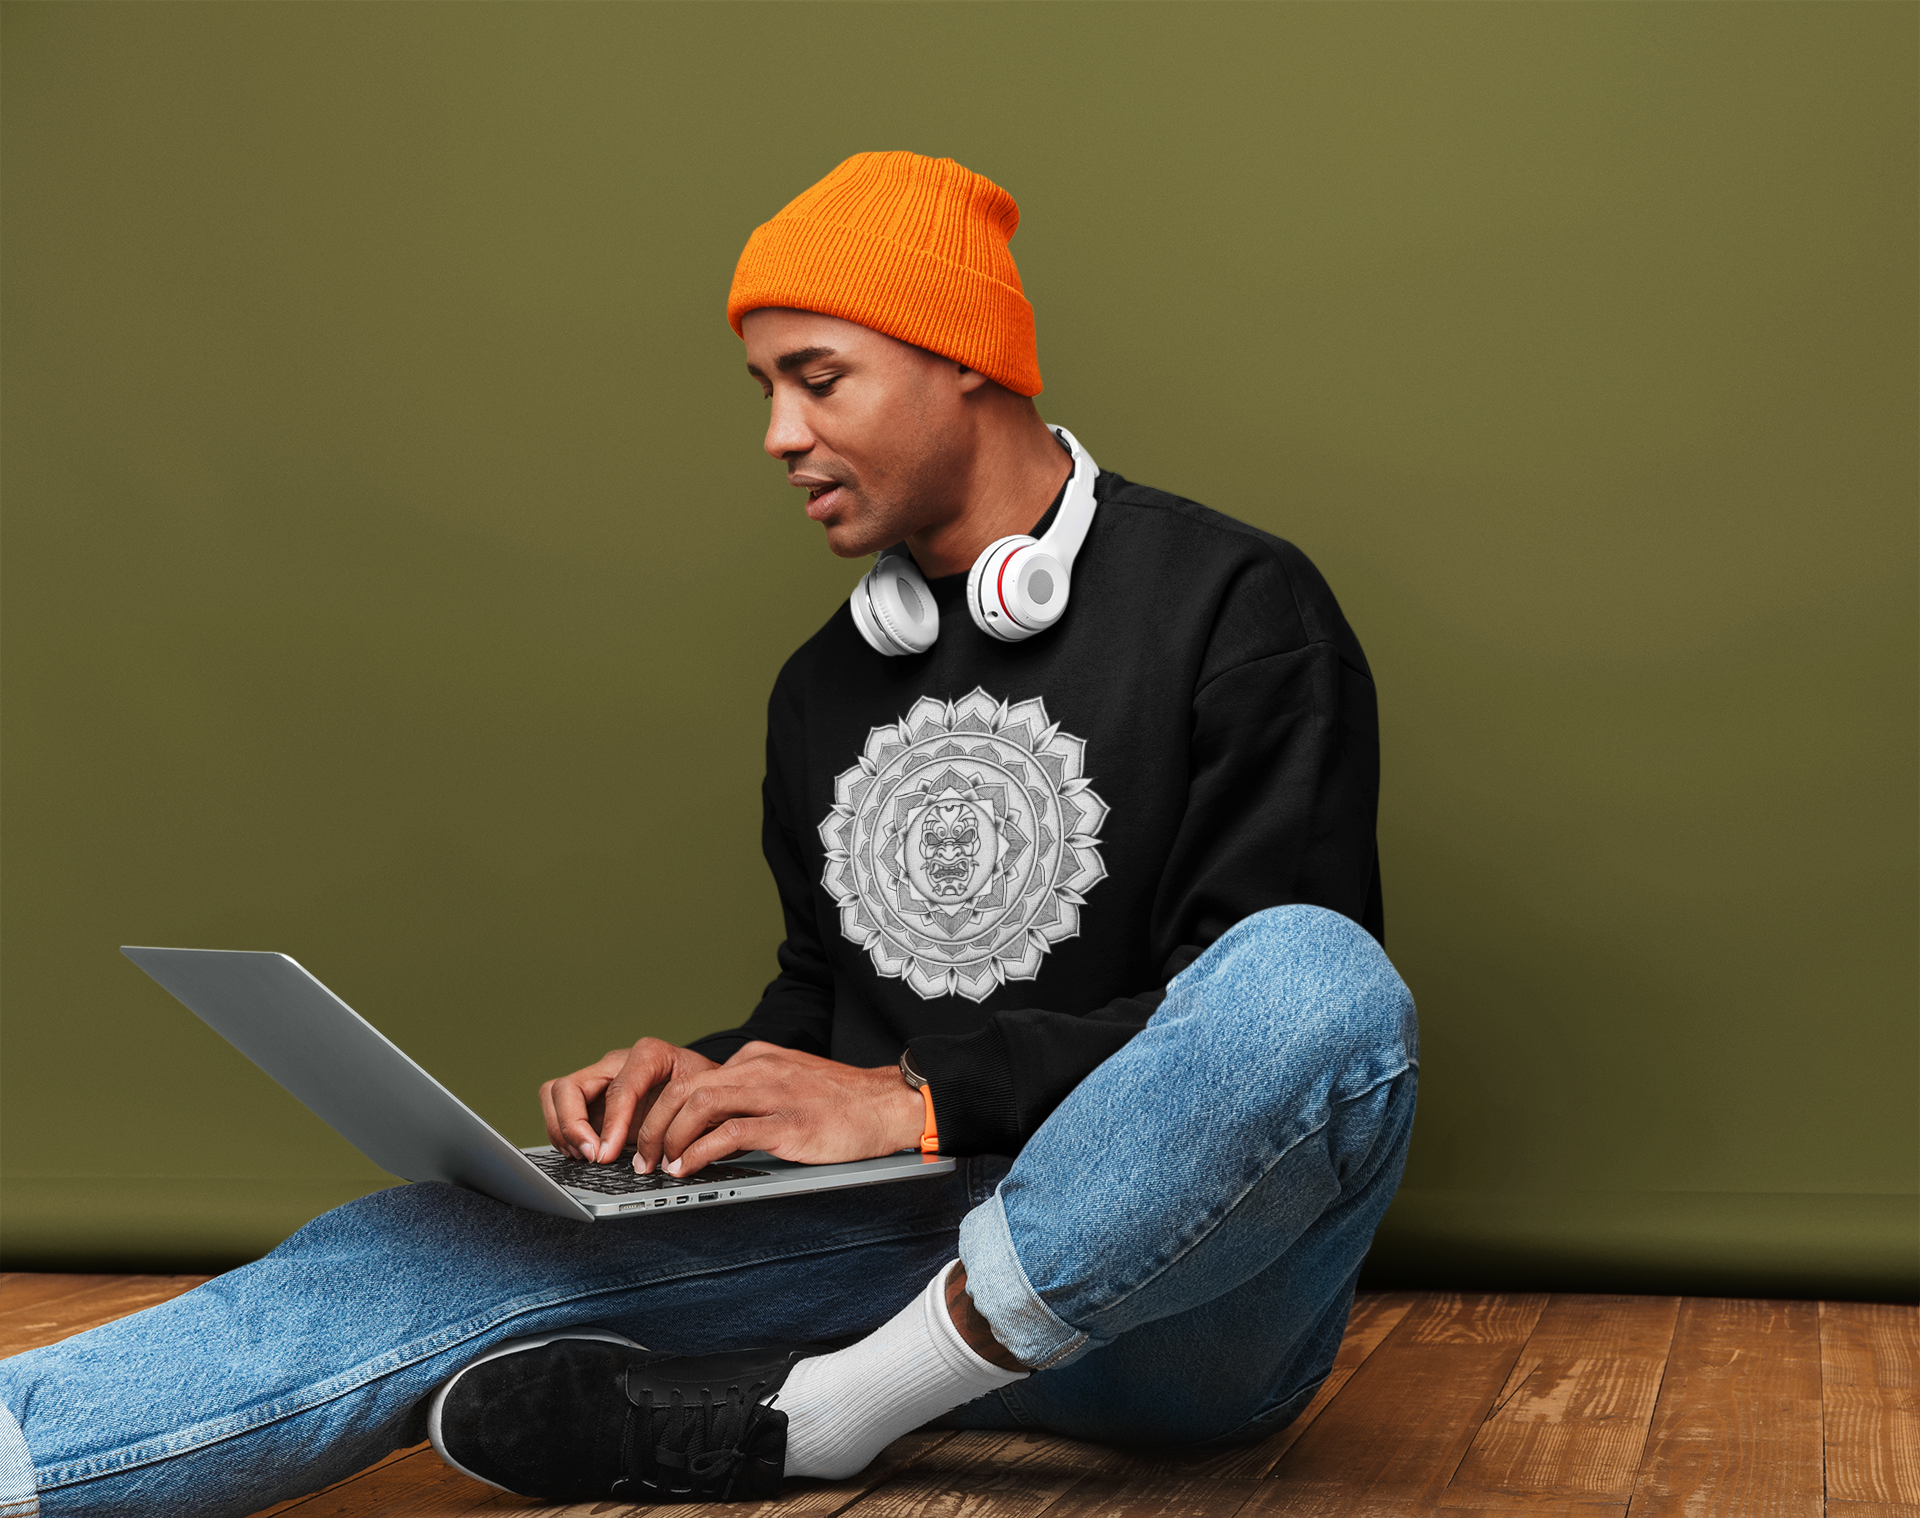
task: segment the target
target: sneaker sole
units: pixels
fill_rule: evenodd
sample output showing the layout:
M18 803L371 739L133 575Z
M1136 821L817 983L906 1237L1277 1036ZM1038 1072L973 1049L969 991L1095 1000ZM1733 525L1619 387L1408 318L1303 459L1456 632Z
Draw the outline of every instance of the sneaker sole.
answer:
M567 1340L591 1340L613 1343L644 1351L644 1346L611 1331L590 1328L559 1331L507 1340L468 1364L440 1387L430 1405L428 1425L430 1444L443 1462L465 1476L500 1491L512 1491L468 1469L448 1452L443 1442L441 1420L443 1405L451 1390L467 1372L492 1360Z

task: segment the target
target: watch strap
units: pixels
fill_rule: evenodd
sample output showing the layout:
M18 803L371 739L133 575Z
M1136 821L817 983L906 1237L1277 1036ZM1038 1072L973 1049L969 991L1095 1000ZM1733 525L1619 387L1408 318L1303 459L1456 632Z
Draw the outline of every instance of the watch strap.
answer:
M939 1138L932 1092L928 1080L918 1067L910 1048L903 1051L899 1061L899 1070L904 1083L921 1095L925 1115L923 1132L920 1142L921 1153L930 1155L939 1153Z
M923 1155L936 1155L941 1151L933 1098L930 1085L923 1082L919 1088L924 1108L924 1127L919 1146Z

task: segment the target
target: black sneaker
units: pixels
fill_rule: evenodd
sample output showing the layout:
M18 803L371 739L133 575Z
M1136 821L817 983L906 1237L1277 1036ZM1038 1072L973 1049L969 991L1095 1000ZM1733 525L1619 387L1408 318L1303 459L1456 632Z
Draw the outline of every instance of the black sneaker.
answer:
M784 1346L694 1357L651 1352L603 1329L581 1329L507 1341L443 1384L431 1403L429 1429L432 1446L448 1464L477 1480L521 1495L568 1500L615 1497L634 1503L758 1500L776 1497L783 1475L788 1417L768 1404L799 1360L828 1351L828 1345Z

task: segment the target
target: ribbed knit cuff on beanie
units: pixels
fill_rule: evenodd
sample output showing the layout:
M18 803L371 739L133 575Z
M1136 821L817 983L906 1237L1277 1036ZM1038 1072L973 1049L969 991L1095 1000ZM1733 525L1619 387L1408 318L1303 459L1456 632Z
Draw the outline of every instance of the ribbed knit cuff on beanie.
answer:
M1018 225L1018 206L1005 190L954 161L895 151L862 153L849 158L753 232L738 262L728 300L728 322L739 334L744 313L766 307L790 307L840 317L963 363L1020 395L1033 396L1041 390L1033 315L1007 244Z

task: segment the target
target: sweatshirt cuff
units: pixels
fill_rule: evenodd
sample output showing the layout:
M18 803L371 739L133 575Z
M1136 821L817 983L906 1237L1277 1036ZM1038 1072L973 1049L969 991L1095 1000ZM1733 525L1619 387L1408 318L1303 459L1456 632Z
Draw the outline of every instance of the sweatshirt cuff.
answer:
M749 1034L738 1030L730 1030L705 1036L685 1046L693 1052L697 1053L714 1062L723 1064L752 1038Z
M991 1024L974 1033L962 1035L930 1035L909 1040L909 1046L932 1091L941 1152L958 1156L985 1154L1016 1155L1021 1145L1012 1061L1004 1038L998 1026Z

